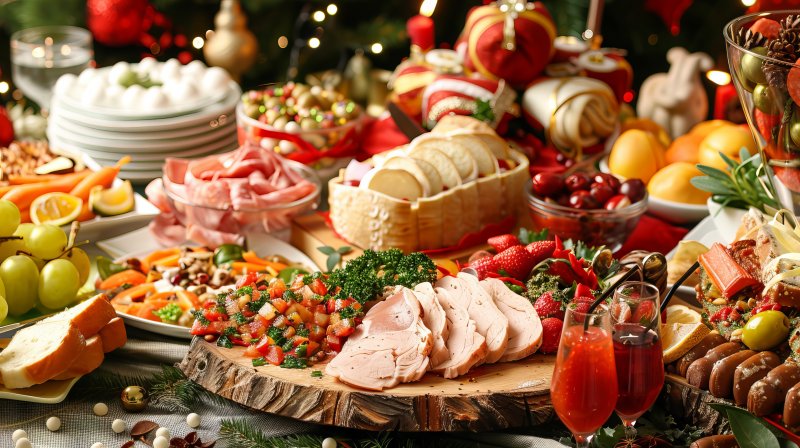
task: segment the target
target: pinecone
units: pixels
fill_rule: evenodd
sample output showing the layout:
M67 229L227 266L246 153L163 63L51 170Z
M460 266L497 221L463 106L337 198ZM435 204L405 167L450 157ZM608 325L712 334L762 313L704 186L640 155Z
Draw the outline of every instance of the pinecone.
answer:
M734 40L737 45L747 50L757 47L767 47L768 39L760 33L751 31L750 29L740 28Z
M781 30L777 38L769 42L767 56L782 61L787 64L780 64L772 62L764 62L763 69L769 85L784 89L786 86L786 77L790 68L797 60L800 53L800 15L789 15L780 22L781 26Z

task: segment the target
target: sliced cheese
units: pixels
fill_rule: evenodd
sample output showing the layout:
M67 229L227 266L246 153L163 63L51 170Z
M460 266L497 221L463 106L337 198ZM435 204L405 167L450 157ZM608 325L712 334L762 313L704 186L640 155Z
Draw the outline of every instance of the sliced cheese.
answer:
M371 160L374 166L380 166L384 163L389 159L395 157L400 157L405 155L406 145L390 150L376 154L372 156Z
M439 173L443 183L443 188L452 189L462 184L461 177L457 169L453 162L443 153L433 148L421 148L413 148L408 150L408 156L415 159L425 161L431 164Z
M483 141L480 137L470 134L456 134L451 137L451 140L460 144L467 148L476 161L478 168L478 174L481 176L488 176L494 174L499 170L498 161L488 146Z
M360 187L374 191L379 192L391 197L404 200L413 201L425 196L425 192L423 186L414 175L402 169L376 168L365 175L361 182Z
M410 172L419 181L425 191L425 197L433 196L439 193L443 190L443 185L441 177L436 169L430 163L408 157L393 157L388 160L381 166L385 168L400 169ZM424 163L425 167L422 166Z
M410 145L411 150L417 150L422 147L425 150L435 149L445 154L455 165L461 179L462 183L472 181L478 177L478 167L477 162L468 149L463 145L448 138L432 136L427 138L419 138L414 140Z

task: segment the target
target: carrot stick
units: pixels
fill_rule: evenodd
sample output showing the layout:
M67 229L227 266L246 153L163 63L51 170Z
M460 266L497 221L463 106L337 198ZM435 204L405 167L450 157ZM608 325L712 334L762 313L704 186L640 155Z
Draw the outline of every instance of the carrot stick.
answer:
M52 192L61 192L66 193L72 190L78 184L83 181L80 178L71 177L55 181L16 186L2 196L2 199L8 200L16 204L20 210L28 208L35 199L44 194ZM83 200L89 200L88 197Z
M250 272L257 272L266 271L267 266L265 265L253 263L245 262L233 262L232 266L234 270L241 273L245 273L245 271Z
M63 174L30 175L10 176L8 180L10 185L21 185L38 183L56 181L69 178L76 178L81 180L88 176L93 171L86 169L73 173Z
M243 259L247 262L267 266L271 267L277 271L279 271L286 268L288 266L286 264L278 262L274 262L263 259L259 257L252 251L248 251L243 253Z
M111 167L104 167L99 170L92 173L73 187L69 193L82 199L88 201L90 192L93 187L100 185L105 188L109 188L119 173L121 167L130 162L130 156L124 156L117 164Z
M107 290L115 288L127 283L128 284L135 286L146 282L146 276L142 273L135 270L129 269L109 276L98 285L98 289L103 290Z
M30 217L30 209L28 208L29 209L24 209L20 210L20 222L23 223L31 223L32 221Z
M142 264L142 269L145 271L149 271L151 266L156 262L169 256L180 255L180 248L170 248L168 249L156 250L152 252L140 260Z
M88 203L84 202L81 212L76 219L77 221L82 222L87 221L92 219L96 216L95 215L89 208Z
M175 267L179 266L180 252L176 254L172 255L157 259L157 260L150 262L149 266Z
M129 301L134 302L142 300L148 294L154 293L156 290L153 283L145 283L129 288L119 293L112 299L112 303L118 303L123 304Z

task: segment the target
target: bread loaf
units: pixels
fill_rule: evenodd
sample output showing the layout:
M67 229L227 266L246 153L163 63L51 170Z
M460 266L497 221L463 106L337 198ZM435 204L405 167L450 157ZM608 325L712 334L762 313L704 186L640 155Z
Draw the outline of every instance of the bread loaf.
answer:
M76 357L65 371L53 377L54 380L64 380L79 377L87 374L99 367L102 363L104 359L103 345L99 335L95 335L85 341L85 346L78 356Z
M104 353L108 353L121 347L127 342L127 336L124 322L120 317L116 317L111 319L106 326L102 328L98 334L101 340Z
M105 295L99 294L76 305L64 311L43 320L39 324L60 321L68 321L77 327L84 338L88 338L98 333L112 318L116 317L115 310Z
M82 352L85 346L85 341L78 327L69 320L63 319L40 323L25 328L17 332L6 349L0 352L0 375L5 386L10 389L24 388L43 383L66 371L72 363Z

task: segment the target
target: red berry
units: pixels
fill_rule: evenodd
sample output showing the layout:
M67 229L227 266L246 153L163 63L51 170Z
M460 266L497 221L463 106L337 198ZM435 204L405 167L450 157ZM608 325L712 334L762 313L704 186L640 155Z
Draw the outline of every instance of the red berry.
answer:
M639 179L628 179L620 185L619 193L625 195L629 198L632 203L638 202L644 198L646 191L646 187L643 181Z
M573 192L581 190L588 190L591 184L589 176L584 173L573 173L564 180L566 188L569 192Z
M599 204L605 204L610 198L614 196L615 192L608 184L595 182L591 185L590 194L597 202Z
M593 179L594 183L604 184L611 188L615 194L617 192L621 184L618 178L611 174L605 173L596 173Z
M479 279L483 279L487 277L489 273L495 273L498 271L499 267L491 256L486 256L486 257L473 261L468 266L472 268L477 272Z
M638 304L633 314L632 322L647 326L656 316L657 311L656 311L654 302L650 301L642 301L638 303Z
M579 209L593 209L598 208L598 204L596 200L592 197L589 191L583 190L579 190L573 192L570 196L569 201L569 205L574 208Z
M541 321L543 330L542 339L542 343L540 347L539 352L543 354L553 354L557 352L560 341L563 324L563 320L556 318L546 318Z
M562 302L554 299L553 296L553 292L549 291L542 294L534 303L534 307L540 318L557 317L555 318L564 319L564 312L562 308Z
M537 241L529 244L525 247L528 252L532 255L535 261L534 264L535 265L551 257L555 249L555 241L547 240L549 241Z
M532 183L532 189L535 194L540 197L551 197L562 191L564 187L564 181L560 175L554 173L542 172L533 176Z
M757 32L761 34L766 38L771 40L777 38L781 29L780 23L774 20L766 18L761 18L753 23L750 29L753 32Z
M470 256L468 260L468 264L470 264L475 261L486 257L491 257L494 255L493 254L485 250L480 250L475 252Z
M535 258L526 250L524 246L518 245L508 248L493 257L494 262L511 277L520 280L526 280L535 264Z
M498 253L499 253L509 248L509 247L519 245L520 243L518 239L515 235L511 234L503 234L505 235L500 235L489 238L486 242Z
M572 309L575 312L584 314L589 312L592 303L593 302L584 300L579 302L577 301L573 302ZM580 298L583 299L587 299L585 298Z
M629 198L623 194L619 194L612 197L605 203L603 207L607 210L614 210L626 207L631 205L631 202Z

